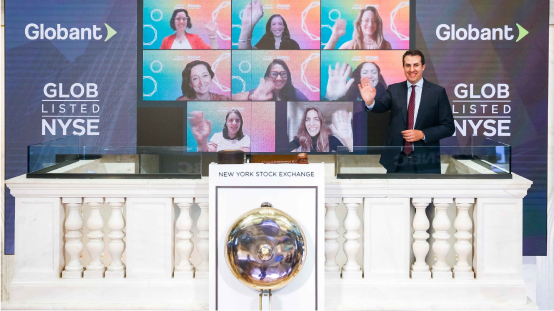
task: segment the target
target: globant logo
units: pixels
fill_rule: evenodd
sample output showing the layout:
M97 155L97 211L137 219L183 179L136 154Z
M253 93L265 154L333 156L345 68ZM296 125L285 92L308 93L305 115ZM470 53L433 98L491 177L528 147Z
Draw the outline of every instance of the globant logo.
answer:
M438 39L443 41L452 40L481 40L485 41L490 40L504 40L509 41L514 39L513 28L506 25L502 28L475 28L470 24L465 28L454 25L441 24L436 29L436 35ZM516 23L519 33L516 42L520 41L524 37L529 33L529 32L520 25Z
M98 32L103 29L95 25L91 28L86 27L84 28L72 28L68 29L57 23L56 28L50 27L46 27L42 24L38 25L30 22L25 28L25 36L30 40L44 39L51 40L100 40L104 37ZM104 41L107 41L117 33L113 28L106 24L103 24L106 26L107 34Z

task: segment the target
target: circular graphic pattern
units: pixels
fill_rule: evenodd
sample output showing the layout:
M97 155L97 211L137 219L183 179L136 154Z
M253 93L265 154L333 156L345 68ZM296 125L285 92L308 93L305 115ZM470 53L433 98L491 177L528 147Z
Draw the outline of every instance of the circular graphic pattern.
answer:
M317 7L321 4L318 2L313 2L301 13L302 23L301 21L302 30L310 39L316 41L316 40L320 40L320 37L314 34L311 34L305 22L309 11L313 8Z
M157 83L155 79L153 77L149 76L143 76L143 80L146 79L151 80L154 84L154 88L152 92L147 94L144 94L143 92L143 97L151 97L155 92L156 94L157 88Z
M163 16L163 12L159 9L155 9L151 11L151 18L152 20L157 22L158 21L162 20ZM159 17L158 19L154 18L154 13L159 13Z
M332 21L336 21L336 20L341 18L341 14L340 11L339 11L336 9L332 9L331 11L330 9L328 16L329 14L329 19ZM331 16L331 15L333 12L337 12L338 16L337 18L333 19Z
M154 61L150 64L150 68L152 72L157 73L161 72L163 67L162 63L160 61L156 60ZM154 65L155 63L159 64L159 69L157 70L154 69Z
M409 6L409 2L402 2L391 12L390 17L390 27L392 32L398 36L401 40L405 41L409 40L409 36L402 34L398 31L394 22L394 20L396 16L398 11L402 8L407 7Z
M332 32L332 27L329 25L321 25L322 30L324 28L329 28ZM327 43L328 42L321 42L321 46L325 46Z
M240 81L242 84L242 90L238 93L242 92L245 92L246 90L246 82L239 76L232 76L232 79L236 79Z
M240 62L238 67L239 69L242 73L246 73L250 72L251 68L251 63L245 60L245 61ZM247 63L249 67L248 66L248 70L244 70L242 69L242 65L243 63Z
M147 43L143 42L143 45L152 45L157 39L157 31L152 25L146 24L144 26L143 24L143 29L146 28L151 28L154 32L154 37L152 41Z

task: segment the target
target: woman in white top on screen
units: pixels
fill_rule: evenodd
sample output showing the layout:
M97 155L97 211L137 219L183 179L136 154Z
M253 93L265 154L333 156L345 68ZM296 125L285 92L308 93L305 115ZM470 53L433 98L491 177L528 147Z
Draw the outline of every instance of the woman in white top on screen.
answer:
M211 121L203 119L203 112L199 111L190 112L189 120L192 133L196 140L198 145L198 151L207 152L214 152L222 150L241 150L245 152L250 152L250 140L249 136L244 134L242 129L243 125L243 119L241 113L236 109L231 109L226 116L223 131L214 134L208 142L208 138L211 132Z
M376 8L372 6L366 6L365 9L360 10L358 16L354 22L354 28L352 40L350 40L341 45L339 49L352 49L363 50L367 49L382 50L390 50L391 46L389 42L383 38L383 22ZM344 19L337 19L332 29L332 33L330 38L324 49L334 49L339 39L345 34L346 22Z

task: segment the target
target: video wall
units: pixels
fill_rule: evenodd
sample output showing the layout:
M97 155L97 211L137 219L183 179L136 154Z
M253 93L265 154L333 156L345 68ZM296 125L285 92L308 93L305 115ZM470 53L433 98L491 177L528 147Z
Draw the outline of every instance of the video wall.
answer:
M511 167L513 172L531 180L533 184L524 200L523 253L529 256L546 254L548 82L548 0L344 0L209 0L129 0L64 1L52 0L19 0L5 2L6 180L27 173L27 146L77 134L81 146L186 146L189 152L210 152L230 148L265 154L298 152L329 153L352 146L383 145L388 125L389 114L367 113L357 88L360 78L368 77L380 96L392 84L405 82L401 56L408 49L420 49L426 57L425 79L445 88L454 113L455 135L440 143L465 145L474 134L512 145ZM5 208L5 253L13 255L14 199L6 187Z
M316 152L336 152L338 147L368 145L367 127L368 117L358 88L361 78L368 77L381 95L390 83L396 83L405 79L402 69L402 56L410 43L410 7L408 2L401 0L351 1L347 2L300 0L218 0L209 2L176 0L166 1L143 0L142 5L142 44L139 57L142 61L142 80L139 107L158 108L162 114L164 108L182 107L184 112L183 143L191 151L214 152L219 150L240 148L248 152L261 153ZM238 118L239 126L230 123L229 118ZM150 114L157 109L148 109ZM386 126L381 120L378 125Z

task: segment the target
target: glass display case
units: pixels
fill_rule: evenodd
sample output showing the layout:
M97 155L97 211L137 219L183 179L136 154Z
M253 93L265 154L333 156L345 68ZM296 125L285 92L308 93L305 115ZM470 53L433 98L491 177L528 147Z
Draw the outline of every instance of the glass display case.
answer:
M136 178L153 179L170 178L199 179L202 175L202 153L194 152L185 146L169 147L156 146L148 147L98 147L81 145L78 136L70 136L30 146L28 146L28 178L119 178L132 179Z
M28 146L28 178L123 178L128 179L141 178L150 179L173 178L198 179L208 175L208 162L217 162L217 153L197 153L197 147L176 146L120 147L115 146L103 147L82 145L78 136L70 136L30 146ZM412 156L416 158L417 173L387 173L387 163L397 162L403 146L355 146L352 151L346 147L339 147L335 153L309 155L309 158L317 157L317 161L322 161L335 166L335 174L338 179L407 179L420 178L439 179L443 178L452 179L472 178L477 179L511 179L511 146L487 138L474 136L468 139L465 145L459 144L455 137L442 140L441 147L415 146ZM272 153L271 160L285 159L290 161L291 154L279 155ZM253 154L246 154L248 160Z
M472 136L466 145L461 145L453 138L441 141L441 147L415 146L412 156L414 164L420 169L417 173L409 174L398 172L388 173L383 163L398 161L390 156L399 157L403 146L367 146L353 147L352 151L345 147L339 147L337 151L336 164L336 178L341 179L378 179L382 178L391 179L421 178L438 179L444 178L451 179L511 179L511 146L484 137ZM381 159L382 155L387 158Z

